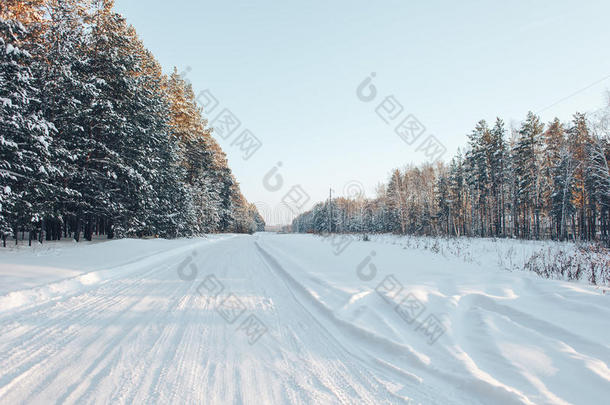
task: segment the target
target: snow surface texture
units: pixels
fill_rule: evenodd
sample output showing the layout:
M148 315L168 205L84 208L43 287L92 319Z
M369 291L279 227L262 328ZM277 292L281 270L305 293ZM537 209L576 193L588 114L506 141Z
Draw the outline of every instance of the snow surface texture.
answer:
M298 403L552 404L602 404L610 398L610 297L602 287L541 278L532 273L506 271L498 260L503 255L485 241L468 243L473 257L435 252L392 237L377 237L368 242L355 240L340 247L336 240L308 235L257 234L174 240L122 240L92 244L52 243L37 248L0 249L0 403L194 403L237 404Z

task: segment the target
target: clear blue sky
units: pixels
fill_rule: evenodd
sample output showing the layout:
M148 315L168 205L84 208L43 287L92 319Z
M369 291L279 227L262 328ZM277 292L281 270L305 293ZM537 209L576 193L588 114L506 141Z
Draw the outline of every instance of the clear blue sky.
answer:
M364 185L367 195L373 196L375 187L393 168L425 161L425 156L413 146L406 145L375 113L375 107L385 96L392 95L404 106L404 114L412 113L447 147L446 160L466 141L466 135L480 118L492 122L496 116L517 124L529 110L539 111L597 81L601 82L541 112L544 122L556 116L568 121L575 111L588 112L604 106L606 89L610 88L610 68L610 1L519 1L503 2L471 1L316 1L302 2L260 1L206 1L116 0L116 10L124 15L168 72L175 66L182 72L186 71L196 93L207 88L217 97L221 104L208 118L213 119L220 108L229 108L264 144L249 160L243 160L239 149L228 140L219 140L247 199L275 207L293 184L300 184L314 202L327 198L329 186L341 195L345 184L354 180ZM371 71L377 73L373 82L379 94L374 102L364 103L356 97L356 88ZM274 192L263 187L262 178L280 160L284 187Z

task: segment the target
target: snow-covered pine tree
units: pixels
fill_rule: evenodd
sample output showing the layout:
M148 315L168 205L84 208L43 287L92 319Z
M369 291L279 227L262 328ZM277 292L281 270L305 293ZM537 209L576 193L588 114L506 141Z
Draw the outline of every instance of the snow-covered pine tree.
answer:
M468 135L469 143L469 149L466 155L467 165L468 170L467 179L472 196L472 231L478 235L485 236L486 232L486 219L488 188L489 184L488 159L488 146L490 137L488 125L485 120L481 120L477 124L474 130Z
M490 197L492 200L493 212L492 217L494 232L495 236L506 236L505 211L505 198L506 186L505 188L506 165L508 156L505 138L506 132L503 119L497 118L494 126L490 131L490 142L488 155L489 163L490 186L491 184Z
M437 211L436 216L443 234L451 235L453 226L451 222L452 218L451 211L451 202L449 187L449 173L445 171L440 171L436 180L435 192Z
M21 22L8 18L8 4L4 4L0 10L0 232L5 244L8 233L15 233L15 241L19 230L30 232L30 242L34 231L40 231L43 220L48 213L46 201L53 188L49 181L49 176L53 169L50 163L50 154L51 134L54 130L54 126L45 119L36 102L41 90L36 88L32 75L33 58L28 51L28 37L26 29Z
M455 234L457 236L467 234L467 223L466 219L467 207L467 190L464 177L463 158L460 149L452 160L449 170L448 184L450 201L449 206L451 213L451 222L453 226L451 235Z
M560 240L565 240L569 238L568 227L570 218L572 218L575 210L573 203L574 187L575 180L574 175L577 164L574 159L572 154L567 144L564 144L560 151L560 157L559 164L554 171L554 184L553 188L551 213L558 219L559 223L558 233ZM572 239L574 239L574 226L572 226Z
M313 209L313 216L312 220L313 224L312 230L316 233L325 233L329 232L330 228L329 223L329 212L327 208L328 202L320 203L315 205Z
M539 158L540 138L545 125L540 122L540 118L533 113L529 112L526 119L522 124L519 130L519 137L514 151L515 165L515 169L518 191L518 215L521 214L522 222L521 236L527 238L533 237L537 238L540 236L539 229L540 207L539 166L540 156Z
M564 186L559 181L565 174L566 166L562 167L562 149L565 144L565 129L557 117L552 122L548 124L547 130L543 133L543 139L544 143L543 150L543 157L541 168L541 194L543 205L550 219L551 225L551 237L561 237L562 232L561 227L563 198ZM555 189L558 185L559 189Z
M387 208L387 215L386 230L390 232L399 232L404 234L406 230L406 210L403 192L403 176L399 169L395 169L391 175L386 190L385 201L385 205Z
M47 238L58 239L63 233L73 235L78 241L82 231L89 240L94 232L122 235L154 235L175 236L222 230L260 228L261 218L243 198L222 151L214 139L196 104L192 90L177 74L165 79L158 64L141 43L132 27L128 27L123 18L112 11L113 0L27 0L5 0L0 5L1 26L0 123L4 128L0 148L0 172L3 183L0 192L0 230L3 236L18 231L47 231Z
M180 140L170 132L170 113L171 103L166 90L166 80L162 73L160 66L149 51L145 49L132 27L126 27L126 37L130 39L127 45L130 53L136 56L136 70L130 73L130 79L135 81L130 103L131 131L133 142L128 148L132 155L132 164L142 177L142 187L138 190L130 210L139 214L131 218L139 219L138 223L132 223L129 227L139 234L172 236L183 235L191 235L194 230L192 225L198 216L192 203L189 189L185 183L186 173L180 161Z
M140 65L131 45L128 29L123 18L112 11L112 1L94 1L94 8L90 14L91 30L88 52L88 75L96 81L96 86L99 91L89 102L91 114L84 126L92 143L92 149L87 157L85 168L93 181L82 194L91 206L88 211L80 213L79 220L84 221L85 238L90 239L98 218L107 218L110 236L142 235L146 228L146 208L141 206L151 187L143 173L143 167L151 141L149 128L143 128L142 117L137 111L148 111L139 78Z
M90 113L87 107L87 100L95 96L97 89L93 81L85 75L87 60L85 52L87 47L84 29L84 9L77 0L48 0L45 5L45 18L39 33L38 40L32 50L37 61L35 73L37 85L41 90L39 102L45 118L52 122L57 129L53 139L52 158L54 165L53 184L60 186L47 196L47 204L52 211L46 220L48 239L59 239L63 231L73 233L78 240L80 233L75 230L76 214L79 210L85 210L82 191L90 184L91 179L83 168L91 149L84 127Z
M228 230L232 220L231 188L233 184L233 179L226 164L226 159L220 148L211 136L211 130L207 126L207 121L203 119L201 109L197 106L192 89L175 70L169 77L166 85L171 107L170 129L173 137L179 141L181 154L181 163L185 170L186 176L184 180L190 191L191 205L195 214L195 221L191 224L193 233Z
M608 161L605 155L605 149L608 147L604 145L605 141L596 136L592 136L592 141L589 146L588 158L587 182L592 196L591 200L599 204L600 209L601 231L602 238L609 242L608 237L608 216L610 212L610 173ZM595 215L593 214L591 222L591 226L595 227ZM593 237L595 239L595 233L593 229Z
M574 191L573 202L576 213L575 223L572 224L574 234L578 236L578 239L584 240L590 238L591 234L590 224L587 217L589 216L591 205L591 198L595 198L590 189L591 184L587 182L588 160L588 151L591 141L586 116L581 113L576 113L568 130L568 145L572 156L575 161L573 178L574 184Z

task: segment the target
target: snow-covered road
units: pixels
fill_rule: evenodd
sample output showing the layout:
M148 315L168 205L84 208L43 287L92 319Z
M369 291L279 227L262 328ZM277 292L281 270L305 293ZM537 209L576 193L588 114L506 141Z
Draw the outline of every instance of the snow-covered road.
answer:
M332 241L308 235L258 234L172 241L115 241L76 247L50 247L33 253L27 249L0 253L0 404L37 403L216 403L220 404L315 403L422 403L427 404L602 403L610 397L610 295L592 286L540 279L530 274L512 273L389 243L353 241L340 253Z

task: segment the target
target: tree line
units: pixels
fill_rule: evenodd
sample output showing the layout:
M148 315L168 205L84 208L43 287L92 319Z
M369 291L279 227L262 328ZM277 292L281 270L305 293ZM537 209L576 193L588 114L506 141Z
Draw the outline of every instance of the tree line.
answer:
M610 244L610 175L609 108L588 116L577 112L570 123L563 123L557 118L546 125L531 111L518 127L507 130L504 121L498 118L491 126L482 119L468 136L468 146L464 151L460 151L447 163L426 164L393 170L388 181L378 187L376 198L336 199L320 203L293 220L292 229L296 232L390 232L403 234L494 237L509 237L529 239L582 240L603 240Z
M251 232L264 229L264 222L253 204L246 201L227 163L225 155L215 140L190 87L176 71L167 76L122 16L114 12L112 0L3 0L0 6L0 233L5 245L8 237L54 240L66 237L91 239L94 234L111 237L142 236L179 237L211 232Z

